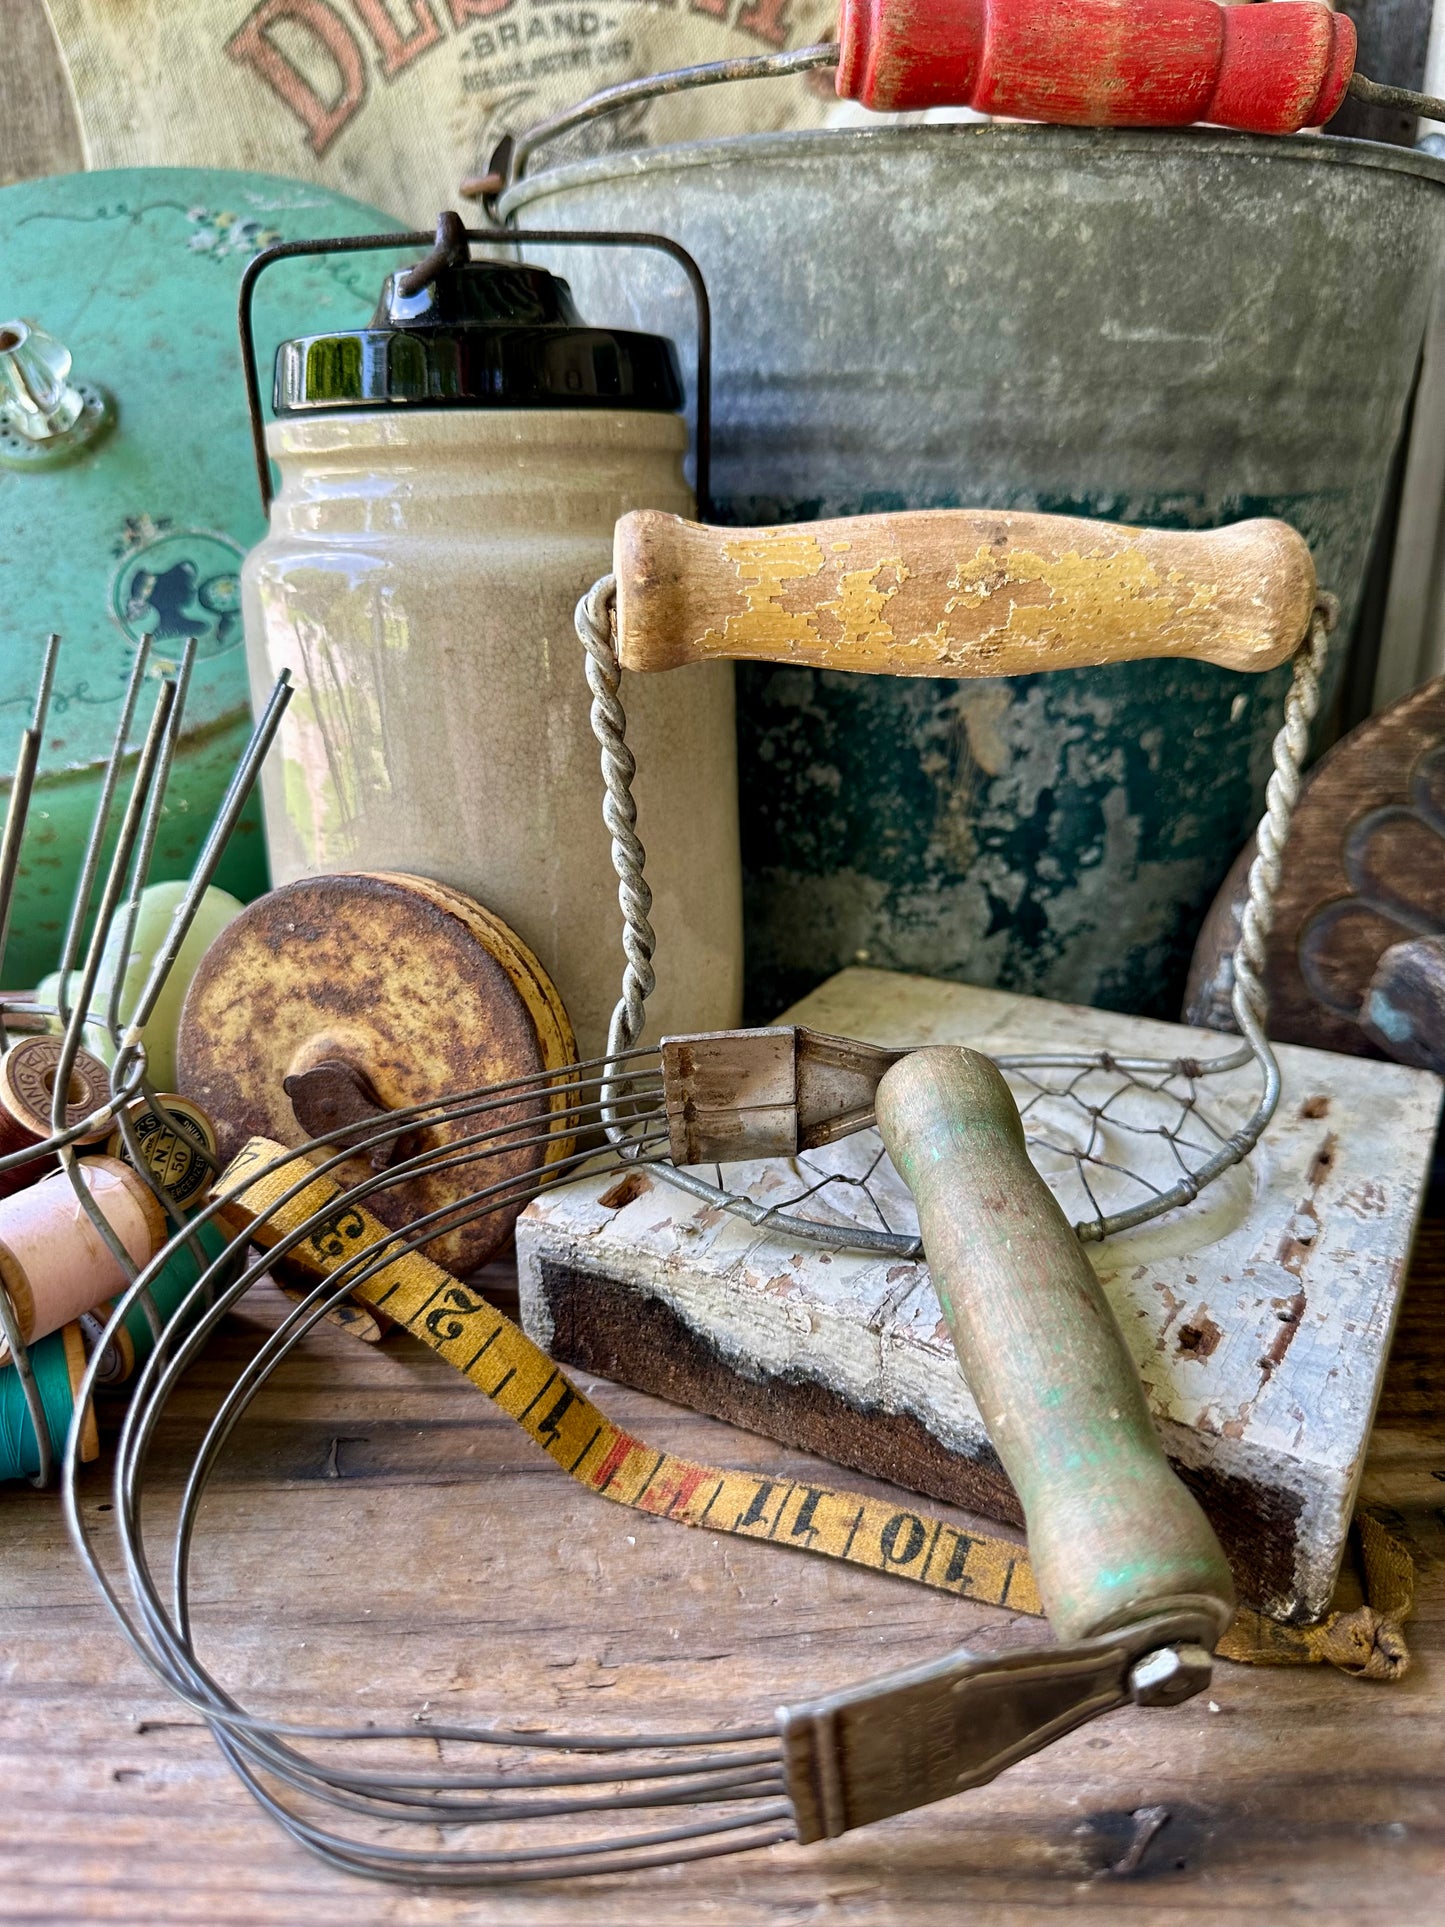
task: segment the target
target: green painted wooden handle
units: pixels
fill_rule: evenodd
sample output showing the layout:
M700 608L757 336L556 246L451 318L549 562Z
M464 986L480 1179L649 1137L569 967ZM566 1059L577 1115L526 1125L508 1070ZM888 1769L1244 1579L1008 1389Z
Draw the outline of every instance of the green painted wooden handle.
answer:
M1002 1075L989 1059L961 1047L936 1047L915 1052L888 1069L877 1092L877 1118L887 1149L915 1197L931 1273L969 1385L1000 1457L1021 1498L1039 1591L1059 1639L1067 1641L1110 1630L1156 1613L1204 1607L1225 1629L1235 1602L1229 1568L1211 1526L1163 1454L1133 1361L1101 1287L1063 1212L1028 1158L1020 1115Z

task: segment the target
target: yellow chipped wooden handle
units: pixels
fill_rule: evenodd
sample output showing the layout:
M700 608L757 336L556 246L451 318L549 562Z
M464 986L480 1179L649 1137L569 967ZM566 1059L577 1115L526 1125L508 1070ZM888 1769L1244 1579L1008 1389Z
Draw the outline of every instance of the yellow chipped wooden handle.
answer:
M710 527L646 509L625 515L616 526L614 559L620 661L629 670L661 670L712 658L756 660L860 672L962 677L1011 675L1156 657L1187 657L1237 670L1265 671L1289 657L1304 639L1318 591L1309 549L1297 532L1280 520L1258 519L1210 532L1159 532L1071 517L984 510L916 511L759 529Z

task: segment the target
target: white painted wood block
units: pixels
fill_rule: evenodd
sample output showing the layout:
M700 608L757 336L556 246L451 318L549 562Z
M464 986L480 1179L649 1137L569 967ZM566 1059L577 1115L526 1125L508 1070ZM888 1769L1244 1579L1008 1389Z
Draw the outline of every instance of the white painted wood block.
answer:
M1284 1619L1310 1620L1326 1608L1342 1553L1430 1161L1443 1084L1430 1074L1380 1062L1280 1046L1283 1098L1256 1154L1182 1211L1088 1249L1133 1352L1169 1453L1215 1520L1245 1599ZM558 1358L701 1408L919 1491L1015 1522L1019 1511L961 1373L924 1264L788 1242L693 1198L649 1169L583 1179L533 1202L517 1227L525 1327ZM1059 1048L1169 1057L1217 1057L1230 1041L1213 1033L891 973L851 968L786 1013L785 1020L886 1045L959 1041L998 1056ZM1138 1200L1140 1182L1173 1183L1179 1161L1162 1125L1203 1146L1232 1131L1253 1107L1259 1083L1253 1070L1202 1081L1200 1105L1183 1120L1175 1103L1134 1090L1099 1119L1011 1074L1040 1167L1075 1220L1094 1213L1079 1170L1103 1211ZM909 1196L871 1131L799 1160L727 1169L728 1184L782 1202L821 1182L804 1212L916 1229Z

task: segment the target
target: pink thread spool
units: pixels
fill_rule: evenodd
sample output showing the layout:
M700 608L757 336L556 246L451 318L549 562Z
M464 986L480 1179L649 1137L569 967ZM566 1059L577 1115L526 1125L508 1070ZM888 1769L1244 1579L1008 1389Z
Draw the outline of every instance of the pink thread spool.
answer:
M0 1059L0 1157L42 1143L52 1132L51 1116L54 1087L63 1041L50 1035L36 1035L17 1040ZM79 1050L70 1077L65 1115L67 1129L104 1109L109 1099L109 1072L91 1053ZM0 1200L30 1187L55 1163L53 1154L45 1154L0 1174ZM105 1119L79 1142L89 1142L108 1135L112 1123Z
M14 1305L22 1336L29 1343L62 1327L127 1288L129 1280L77 1197L67 1174L58 1171L22 1192L0 1200L0 1277ZM87 1189L134 1264L141 1268L160 1248L167 1236L165 1211L137 1172L114 1158L100 1156L84 1160L79 1168ZM0 1364L9 1359L8 1347L0 1342Z

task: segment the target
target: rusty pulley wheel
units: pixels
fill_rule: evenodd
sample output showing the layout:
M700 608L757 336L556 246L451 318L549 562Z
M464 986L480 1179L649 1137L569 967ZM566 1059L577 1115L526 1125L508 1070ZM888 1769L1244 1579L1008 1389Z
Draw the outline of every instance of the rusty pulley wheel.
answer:
M349 1124L362 1133L385 1113L557 1069L576 1059L573 1031L556 989L526 945L499 919L463 894L427 879L389 873L352 873L294 881L255 903L229 925L207 954L188 992L177 1040L180 1088L215 1120L223 1165L255 1134L295 1146ZM359 1152L344 1176L350 1182L485 1129L492 1135L479 1156L389 1187L370 1200L375 1213L395 1229L488 1187L526 1177L571 1150L560 1128L547 1135L549 1115L565 1101L559 1092L528 1096L483 1118L421 1124L390 1145ZM505 1241L520 1204L442 1233L426 1247L431 1257L462 1274L483 1263Z

